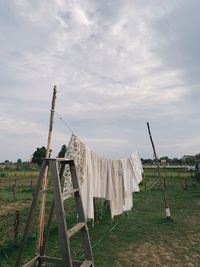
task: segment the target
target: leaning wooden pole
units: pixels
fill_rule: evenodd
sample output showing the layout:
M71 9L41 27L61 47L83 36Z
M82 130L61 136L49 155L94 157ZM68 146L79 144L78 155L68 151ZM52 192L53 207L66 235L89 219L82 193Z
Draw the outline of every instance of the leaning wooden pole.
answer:
M168 219L172 218L171 217L169 206L167 201L166 194L164 186L163 180L161 176L160 168L156 152L153 140L150 129L149 123L147 121L147 126L149 135L153 150L155 158L156 164L158 170L159 178L161 186L161 187L163 194L164 203L165 207L166 217Z
M38 179L31 206L29 212L26 224L24 230L23 236L20 244L19 251L18 255L16 260L15 267L20 267L21 265L20 263L22 258L23 252L24 251L30 229L35 209L38 201L40 189L44 176L44 174L46 166L46 162L43 161L41 166L40 173Z
M40 254L41 250L43 246L43 242L44 228L45 220L46 200L46 190L48 186L48 165L46 165L46 167L44 175L42 190L42 194L40 210L39 218L38 233L38 237L36 251L37 254ZM46 152L45 158L50 158L51 148L51 143L53 127L54 119L55 108L56 94L56 86L54 86L53 90L53 94L51 106L50 115L49 129L48 136Z

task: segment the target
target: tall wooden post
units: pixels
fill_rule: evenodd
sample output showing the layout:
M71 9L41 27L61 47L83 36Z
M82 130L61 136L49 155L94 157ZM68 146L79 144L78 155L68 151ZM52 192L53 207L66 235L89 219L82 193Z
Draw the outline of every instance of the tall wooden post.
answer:
M48 171L48 165L46 165L44 175L42 190L42 198L41 202L39 219L38 232L38 236L36 252L38 254L40 254L43 244L44 225L45 221L46 200L46 193L45 189L47 188L48 184L48 177L47 179ZM51 106L50 120L49 125L49 129L48 136L46 153L45 157L48 158L50 158L51 148L51 144L52 134L54 119L55 106L56 96L56 86L54 86L53 90L53 94Z
M166 218L169 219L171 218L170 210L168 205L165 191L163 180L161 176L160 168L156 152L154 144L151 133L149 124L147 121L147 126L149 135L153 150L155 158L156 165L158 170L159 178L160 183L163 194L164 204L165 206Z
M14 243L18 242L17 241L19 231L20 217L20 210L16 210L15 214L14 223Z

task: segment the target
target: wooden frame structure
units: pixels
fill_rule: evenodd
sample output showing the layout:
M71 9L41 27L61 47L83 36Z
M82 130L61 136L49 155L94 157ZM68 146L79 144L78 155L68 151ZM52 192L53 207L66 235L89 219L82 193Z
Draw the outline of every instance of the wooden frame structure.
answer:
M43 237L43 244L38 254L30 261L22 266L24 267L41 266L45 263L50 263L67 267L94 267L94 263L88 229L84 213L83 207L75 165L73 160L63 159L51 159L47 158L49 159L44 159L41 167L40 174L38 178L36 189L30 210L27 222L24 231L23 237L15 267L19 267L20 265L21 259L25 246L30 228L33 215L39 196L41 186L43 182L46 169L47 165L49 167L51 174L51 186L46 189L47 192L49 190L53 192L53 200L49 214L47 222L46 229L45 233ZM58 235L62 258L58 258L46 256L45 255L50 229L54 211L55 211L57 221L58 225ZM75 198L77 214L78 214L78 223L70 229L68 231L66 221L66 217L64 213L64 200L70 196L74 196ZM71 255L70 244L70 238L74 235L81 230L82 240L82 246L85 256L86 260L82 262L73 260ZM69 191L62 193L62 179L64 170L66 164L69 165L72 179L73 189Z

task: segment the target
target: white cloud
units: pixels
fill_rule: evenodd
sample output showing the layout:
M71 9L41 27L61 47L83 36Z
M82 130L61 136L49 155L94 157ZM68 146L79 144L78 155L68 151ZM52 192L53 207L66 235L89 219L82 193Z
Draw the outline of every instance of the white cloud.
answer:
M0 13L1 29L0 38L1 42L0 57L0 78L2 87L0 91L1 111L1 136L3 143L9 142L5 134L20 135L20 128L25 128L25 132L35 145L41 133L41 143L44 143L50 107L52 89L54 84L58 84L57 110L80 135L91 141L95 148L108 155L119 155L129 153L134 149L142 146L144 155L151 154L151 147L147 148L144 144L148 145L145 122L150 119L158 133L160 125L164 121L169 122L167 130L163 124L163 135L170 147L170 141L166 136L166 131L175 128L177 133L180 127L185 127L185 117L188 121L186 127L192 130L194 117L200 117L198 112L199 80L198 51L197 47L199 35L198 27L199 17L196 12L195 1L188 3L179 0L171 2L165 2L158 0L126 0L98 1L82 0L76 1L72 0L34 1L16 0L11 3L5 0ZM64 141L63 128L56 124L56 136L53 147L60 149L61 141ZM191 21L186 17L187 10L194 11ZM177 151L172 148L172 154L180 154L183 150L177 145ZM188 152L193 150L194 144L188 143ZM12 155L17 155L18 151L13 145ZM31 141L24 150L31 150ZM110 140L111 152L106 140ZM16 143L22 140L16 137ZM119 142L126 139L127 143Z

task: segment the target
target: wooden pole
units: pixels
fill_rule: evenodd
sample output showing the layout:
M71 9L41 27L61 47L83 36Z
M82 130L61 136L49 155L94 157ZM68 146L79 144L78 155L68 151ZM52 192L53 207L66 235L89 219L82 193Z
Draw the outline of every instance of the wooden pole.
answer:
M12 186L13 200L14 202L16 199L16 187L14 183Z
M188 185L187 178L184 179L185 183L185 190L187 190L188 189Z
M48 172L48 165L46 165L43 182L42 190L43 190L41 203L40 210L39 220L38 231L38 236L36 252L38 254L40 254L43 244L44 225L45 221L46 200L46 193L45 189L47 188L48 184L48 180L47 176ZM53 90L53 94L51 106L50 120L49 125L49 129L48 136L46 153L45 157L48 158L50 157L51 149L51 144L52 134L54 119L55 106L56 96L56 86L54 86Z
M15 213L14 224L14 243L18 242L17 241L19 230L19 226L20 222L19 217L20 219L20 211L18 210L17 209Z
M161 176L160 168L156 152L153 140L150 129L149 123L147 121L147 126L149 135L153 150L155 158L155 160L158 171L160 184L161 184L161 188L163 193L164 204L165 206L166 218L169 219L171 218L170 210L168 204L165 191L164 186L163 180Z
M19 248L19 252L18 256L16 260L15 267L19 267L20 265L21 260L22 256L26 243L28 237L28 233L29 233L32 220L35 208L38 200L40 188L43 181L45 169L47 164L46 161L43 161L41 166L40 173L38 178L35 192L31 206L29 212L27 222L25 226L22 240Z
M43 245L40 251L40 256L44 256L48 240L50 232L51 223L52 221L55 208L55 204L54 200L53 200L49 213L46 227L43 241ZM65 166L66 165L62 165L60 169L59 178L60 176L60 182L62 182L61 180L64 172ZM42 264L40 260L37 267L40 267Z

